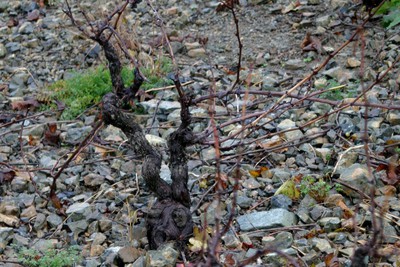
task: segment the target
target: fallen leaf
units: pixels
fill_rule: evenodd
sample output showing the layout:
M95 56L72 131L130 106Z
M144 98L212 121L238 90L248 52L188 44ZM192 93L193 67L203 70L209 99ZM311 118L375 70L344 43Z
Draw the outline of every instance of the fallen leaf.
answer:
M338 267L340 266L338 258L336 257L334 253L331 253L327 255L324 262L325 262L325 266L330 267Z
M27 100L17 101L11 103L11 106L13 110L24 110L33 109L40 106L39 102L35 100L31 99Z
M37 142L37 140L31 135L29 135L28 138L28 144L31 146L36 146Z
M267 167L261 166L263 167L261 167L258 169L253 170L249 170L250 175L255 178L260 177L262 173L263 172L269 170L269 168Z
M319 55L320 54L323 52L323 48L321 42L317 37L311 36L311 33L307 31L306 36L301 44L301 47L303 51L317 51Z
M57 130L57 124L53 123L50 123L46 126L48 127L48 131L47 129L44 134L44 138L43 142L45 145L58 146L60 145L60 137L61 131Z
M208 240L210 236L209 234L209 230L206 229L210 227L208 227L204 229L201 230L199 227L195 226L193 230L193 238L192 236L189 240L189 249L193 252L199 252L205 250L207 247L207 240Z
M400 167L398 163L398 154L395 154L389 158L389 163L387 164L380 164L377 168L376 170L379 171L385 170L386 172L386 176L382 177L382 181L386 184L391 185L397 185L400 181Z
M57 208L59 210L63 209L62 208L62 204L58 197L55 193L51 193L53 194L50 194L50 198L55 208Z
M11 215L5 215L0 213L0 223L4 223L5 224L12 227L18 227L19 225L19 221L18 217Z
M11 182L14 178L16 176L16 172L14 170L7 168L0 170L0 184L1 184L5 182Z

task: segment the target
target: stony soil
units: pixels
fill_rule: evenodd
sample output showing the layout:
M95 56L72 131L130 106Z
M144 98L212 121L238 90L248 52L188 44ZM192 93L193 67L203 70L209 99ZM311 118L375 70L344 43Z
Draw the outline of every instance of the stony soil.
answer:
M288 257L301 266L349 266L355 249L371 240L375 221L383 234L379 240L379 256L364 258L372 266L400 266L399 250L400 216L398 172L376 169L380 165L398 166L397 143L400 139L399 88L400 81L398 63L383 81L367 93L368 102L377 106L369 110L368 124L370 164L375 182L378 220L371 216L370 175L362 142L365 108L350 107L305 127L300 127L315 118L335 109L334 101L349 101L362 92L361 76L366 87L383 71L394 64L399 55L400 37L398 28L387 30L382 28L379 17L366 24L364 35L343 50L309 82L292 93L304 94L324 88L333 80L335 85L345 85L340 94L326 93L319 97L333 101L329 103L310 101L295 106L289 98L280 103L281 108L260 121L257 128L244 138L231 139L221 144L223 149L221 171L226 184L219 204L215 193L215 152L211 135L203 144L188 149L193 217L197 226L214 226L216 216L226 223L232 210L236 213L231 229L221 238L220 261L225 266L234 266L263 249L272 249L248 266L288 266ZM22 248L33 248L37 261L50 246L62 251L73 245L79 246L82 257L77 266L172 266L183 261L181 253L170 244L153 252L148 249L145 221L146 214L155 197L148 191L140 174L141 163L130 150L121 131L112 127L104 127L93 141L61 175L57 182L57 194L63 204L65 215L47 201L53 175L77 146L93 128L97 110L89 110L75 121L59 121L55 112L30 112L24 121L25 112L17 109L14 104L24 98L39 96L53 81L70 78L75 72L106 63L98 46L86 38L73 27L57 2L43 9L31 1L14 0L0 2L0 266L20 266L17 255ZM243 45L241 79L246 80L241 89L283 92L305 77L333 51L348 39L361 21L361 8L342 0L323 1L317 0L300 1L298 9L289 12L290 1L243 0L236 11ZM194 82L186 88L198 96L207 94L212 84L220 91L230 89L237 77L228 71L237 64L239 50L232 15L228 10L216 12L218 1L154 1L164 20L183 79ZM132 53L139 56L141 64L153 66L153 60L165 53L153 13L143 0L136 8L125 14L125 39ZM177 94L173 91L158 91L155 100L143 101L145 114L137 117L162 152L169 133L179 124ZM230 97L218 100L215 109L219 123L241 116L241 107L247 103L246 113L252 114L271 108L276 99L269 97L253 96L249 99ZM193 108L194 132L201 132L209 125L206 101ZM45 143L48 122L56 123L62 140L60 148ZM88 0L81 4L83 8L99 7L94 15L102 16L113 9L113 2ZM185 259L195 264L202 260L200 238L191 240L191 249L185 252ZM298 198L274 193L287 181L294 179L302 193ZM302 51L301 44L308 32L320 41L317 51ZM220 139L233 135L243 127L238 123L219 129ZM239 151L242 153L238 192L232 193ZM169 168L164 164L160 175L169 180ZM245 147L231 148L237 142L245 142ZM317 182L312 185L306 183L311 177ZM391 110L376 107L380 105L391 106ZM208 41L204 47L200 44L206 37ZM234 194L238 200L232 209ZM254 121L254 117L244 122L248 124ZM365 39L365 51L360 48Z

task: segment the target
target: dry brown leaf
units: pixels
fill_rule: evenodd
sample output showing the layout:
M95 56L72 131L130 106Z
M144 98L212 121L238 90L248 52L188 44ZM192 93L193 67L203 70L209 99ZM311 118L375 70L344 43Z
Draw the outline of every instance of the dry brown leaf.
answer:
M17 101L11 103L11 106L13 110L24 110L33 109L40 106L39 102L35 100L31 99L27 100Z
M323 52L323 48L321 42L317 37L311 36L311 32L307 32L305 37L301 44L301 47L303 51L317 51L319 55L320 54Z
M50 123L46 126L48 126L48 130L46 130L44 134L44 138L43 143L46 145L59 146L60 142L60 136L61 132L58 130L57 129L57 124L53 123Z
M258 169L253 170L249 170L250 175L255 178L260 177L262 173L263 172L269 170L269 168L267 167L261 166L263 167L261 167Z
M53 206L59 210L63 209L62 208L62 204L58 197L55 193L52 193L50 196L50 198L53 204Z
M7 168L0 170L0 184L4 183L5 182L11 182L14 178L16 176L16 172L14 170Z
M29 135L28 138L28 144L31 146L36 146L37 144L37 140L31 135Z
M387 164L381 164L377 167L377 171L385 170L386 172L386 177L381 178L385 184L392 185L397 185L400 181L400 167L398 163L398 154L396 154L391 157L390 156L389 163Z
M340 266L338 258L336 257L334 253L331 253L327 255L324 261L326 266L329 267L338 267Z

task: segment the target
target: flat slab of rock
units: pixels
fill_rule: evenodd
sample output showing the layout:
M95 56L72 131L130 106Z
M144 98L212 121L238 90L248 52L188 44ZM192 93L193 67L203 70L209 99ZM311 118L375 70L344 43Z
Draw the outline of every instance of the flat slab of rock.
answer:
M256 212L240 216L237 219L237 223L239 224L240 230L245 231L250 231L260 229L265 229L279 227L285 227L295 225L297 224L297 219L295 214L291 212L280 208L272 209L268 211Z

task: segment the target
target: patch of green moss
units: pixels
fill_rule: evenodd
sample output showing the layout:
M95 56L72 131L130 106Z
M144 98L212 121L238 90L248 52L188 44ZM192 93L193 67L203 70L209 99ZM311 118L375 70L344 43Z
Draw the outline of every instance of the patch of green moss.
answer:
M81 73L74 73L73 78L58 81L48 87L48 91L50 91L52 99L60 101L64 103L66 107L61 117L63 119L74 119L92 106L99 103L103 96L107 93L112 91L112 85L109 70L103 66L89 69ZM148 81L144 82L141 88L145 90L158 87L162 87L173 83L166 78L166 74L173 70L170 59L166 58L161 58L150 68L141 69L142 73L147 77ZM123 67L121 75L125 85L128 86L132 83L134 77L132 68Z

